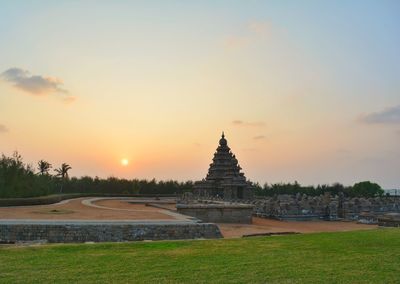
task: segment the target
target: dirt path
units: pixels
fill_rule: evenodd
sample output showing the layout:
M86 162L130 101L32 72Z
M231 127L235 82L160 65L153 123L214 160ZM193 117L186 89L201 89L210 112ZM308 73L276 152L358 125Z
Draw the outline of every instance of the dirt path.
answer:
M177 220L173 216L163 213L163 210L141 204L130 204L122 200L102 200L97 202L102 206L111 207L111 210L86 206L81 202L84 200L89 198L78 198L63 203L48 205L12 207L0 207L0 219L23 219L46 220L130 220L144 220L148 219L153 220ZM133 211L126 210L122 211L118 210L120 208L129 209ZM112 210L112 208L116 208L116 210Z
M253 234L275 232L297 232L302 233L325 232L344 231L361 230L365 230L377 228L377 225L370 225L358 224L354 222L328 221L303 221L293 222L253 217L253 224L218 224L219 227L224 237L229 238L240 237L244 235Z

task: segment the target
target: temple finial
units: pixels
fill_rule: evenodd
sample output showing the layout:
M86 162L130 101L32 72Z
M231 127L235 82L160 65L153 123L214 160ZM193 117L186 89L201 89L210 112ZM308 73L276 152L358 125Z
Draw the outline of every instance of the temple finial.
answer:
M227 146L227 142L225 138L224 132L222 132L222 135L220 141L219 139L219 144L222 146Z

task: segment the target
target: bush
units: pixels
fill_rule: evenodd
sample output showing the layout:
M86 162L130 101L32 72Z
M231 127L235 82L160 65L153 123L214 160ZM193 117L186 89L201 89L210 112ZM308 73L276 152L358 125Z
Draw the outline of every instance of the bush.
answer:
M383 196L384 192L378 184L370 182L371 181L365 181L354 184L353 189L353 194L356 196L370 197Z

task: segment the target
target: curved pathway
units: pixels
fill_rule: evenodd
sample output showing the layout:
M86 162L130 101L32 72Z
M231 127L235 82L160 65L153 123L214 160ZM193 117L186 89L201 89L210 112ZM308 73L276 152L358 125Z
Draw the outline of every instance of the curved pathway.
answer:
M118 200L128 202L129 200L130 199L122 198L123 199L116 197L117 198L98 197L97 198L93 198L87 199L82 200L81 203L86 206L102 209L112 210L117 211L141 212L149 212L149 210L137 209L117 208L113 207L109 207L96 204L94 204L95 202L103 200ZM177 220L184 221L194 221L197 219L192 217L173 212L169 210L161 209L155 211L172 217ZM157 201L153 200L145 200L147 201L155 203ZM144 199L142 203L147 203Z

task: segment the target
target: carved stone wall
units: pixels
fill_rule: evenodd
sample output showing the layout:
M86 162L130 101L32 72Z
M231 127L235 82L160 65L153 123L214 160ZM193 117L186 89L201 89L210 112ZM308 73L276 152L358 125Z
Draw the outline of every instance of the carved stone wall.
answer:
M280 195L272 197L261 198L248 202L254 204L254 213L259 216L281 218L299 217L322 218L331 220L340 218L347 219L358 219L369 214L380 215L390 212L400 212L400 197L354 198L346 198L342 196L331 196L327 194L319 196L298 195Z

